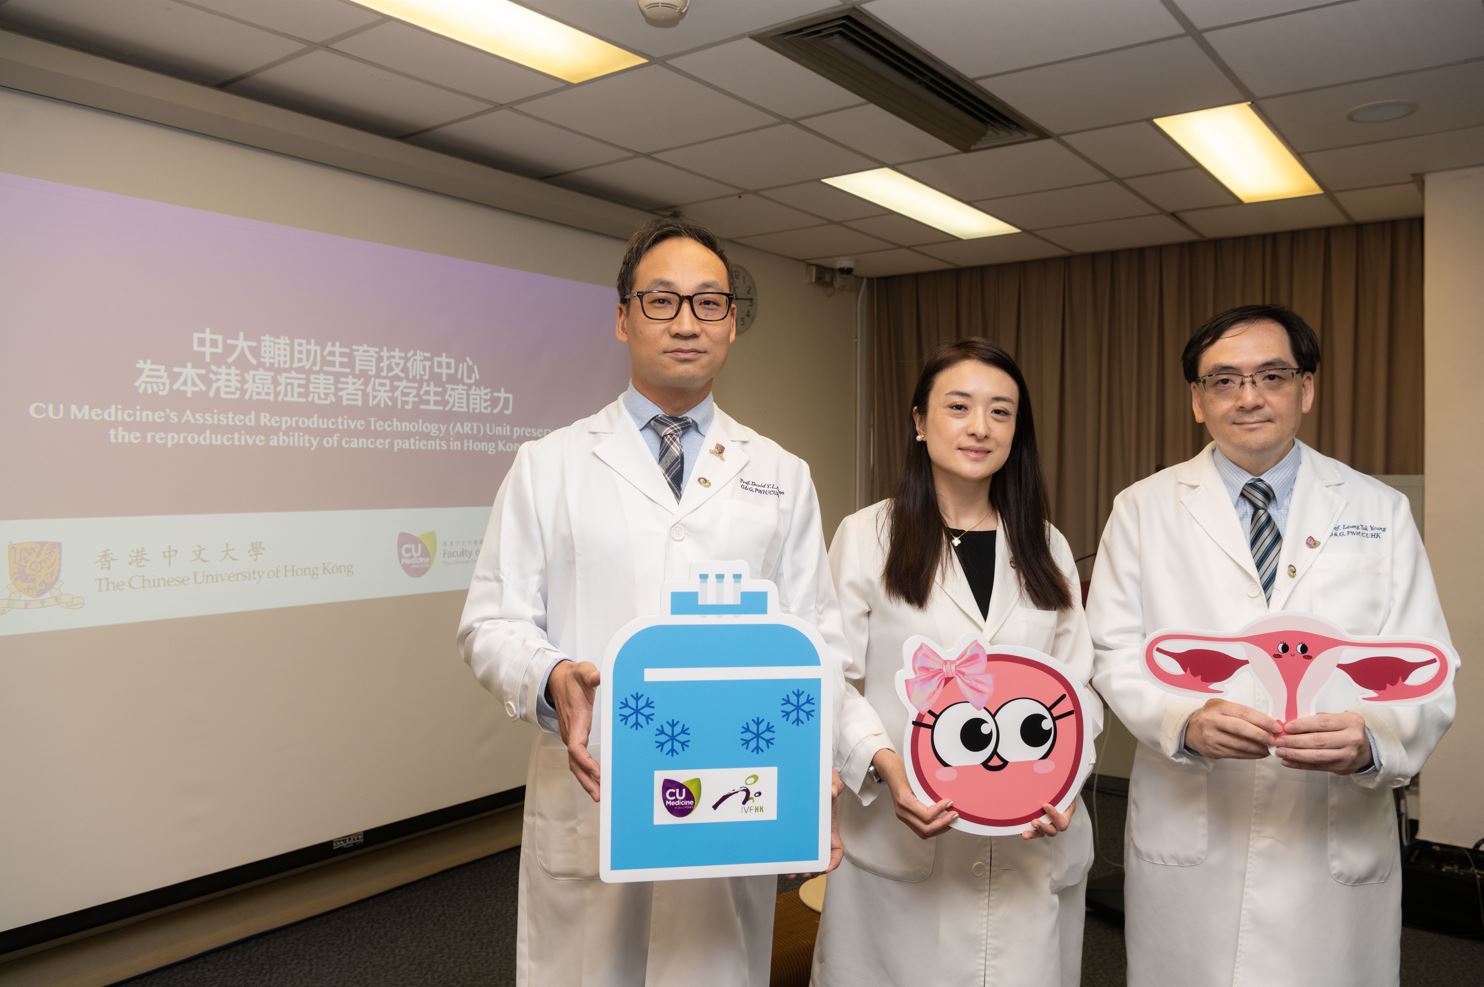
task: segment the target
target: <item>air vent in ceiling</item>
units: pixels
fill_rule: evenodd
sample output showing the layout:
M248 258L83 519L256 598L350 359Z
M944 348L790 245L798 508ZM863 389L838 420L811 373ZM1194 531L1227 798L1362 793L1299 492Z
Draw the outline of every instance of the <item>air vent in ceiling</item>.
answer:
M847 12L800 22L758 36L754 39L963 152L1041 138L1046 134L1014 114L977 85L940 62L869 14L855 8Z

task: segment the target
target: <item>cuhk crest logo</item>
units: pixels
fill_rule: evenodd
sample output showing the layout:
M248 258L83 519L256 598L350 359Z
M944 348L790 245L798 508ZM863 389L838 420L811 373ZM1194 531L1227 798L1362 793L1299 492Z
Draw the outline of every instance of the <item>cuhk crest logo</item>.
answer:
M10 579L8 595L0 596L0 616L11 610L41 609L56 606L75 610L83 605L83 597L62 592L59 585L62 561L62 545L57 541L31 541L8 544L7 549L7 565Z
M428 531L419 536L404 532L399 533L397 544L398 561L406 574L414 578L423 576L431 567L436 554L437 542L436 532Z

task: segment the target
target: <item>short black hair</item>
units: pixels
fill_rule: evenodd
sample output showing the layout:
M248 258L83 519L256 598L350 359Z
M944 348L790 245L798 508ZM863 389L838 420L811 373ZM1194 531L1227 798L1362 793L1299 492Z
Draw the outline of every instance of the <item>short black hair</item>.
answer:
M1182 354L1182 368L1185 379L1192 384L1198 380L1200 356L1229 331L1241 325L1264 321L1274 322L1286 331L1297 368L1304 373L1315 373L1320 363L1320 347L1316 333L1302 317L1282 306L1266 304L1241 306L1230 309L1212 318L1199 328L1187 343Z
M642 257L651 249L663 241L677 237L694 240L718 256L728 271L728 288L730 275L730 265L717 237L706 227L699 223L682 217L660 217L646 222L629 238L618 274L616 284L620 301L624 301L633 291L634 272Z

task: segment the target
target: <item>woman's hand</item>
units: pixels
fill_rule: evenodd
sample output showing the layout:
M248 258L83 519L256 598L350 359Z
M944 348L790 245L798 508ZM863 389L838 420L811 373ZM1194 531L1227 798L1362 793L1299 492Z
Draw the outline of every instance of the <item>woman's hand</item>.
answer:
M944 800L935 804L927 804L918 799L908 780L902 758L894 751L883 747L873 758L873 766L887 788L894 803L896 816L918 836L923 839L935 837L947 831L959 815L952 810L952 800Z
M1032 822L1031 827L1021 832L1022 839L1033 839L1041 837L1053 837L1068 828L1077 807L1074 801L1066 813L1058 811L1051 803L1042 804L1046 814Z

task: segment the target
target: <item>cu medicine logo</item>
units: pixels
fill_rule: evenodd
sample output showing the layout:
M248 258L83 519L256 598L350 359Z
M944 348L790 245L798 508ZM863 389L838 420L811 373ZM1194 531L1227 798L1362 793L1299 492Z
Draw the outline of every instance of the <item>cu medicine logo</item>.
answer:
M437 536L435 532L429 531L418 536L405 532L398 533L397 546L397 555L398 561L406 575L415 578L425 575L431 567L437 552Z
M701 792L701 782L698 777L683 782L675 779L664 778L661 783L661 801L667 811L676 818L683 818L693 813L700 800Z

